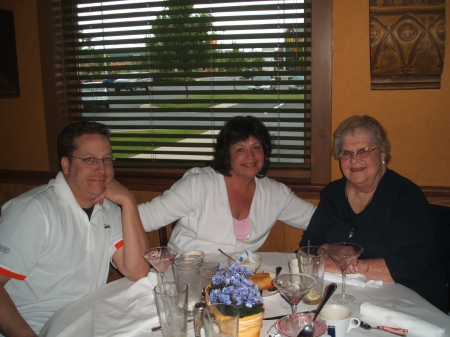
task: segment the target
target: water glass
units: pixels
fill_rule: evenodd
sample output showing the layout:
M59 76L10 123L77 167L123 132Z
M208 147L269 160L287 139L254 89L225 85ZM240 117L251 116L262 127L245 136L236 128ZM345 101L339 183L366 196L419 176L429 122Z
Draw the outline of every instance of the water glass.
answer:
M154 289L154 295L159 319L162 330L162 337L187 337L187 303L188 285L182 282L171 281L169 282L164 282L157 285Z
M188 286L188 294L187 305L188 315L191 316L194 314L194 305L202 300L202 278L201 273L202 259L197 257L178 257L173 261L172 265L174 277L176 281L185 282Z
M235 305L231 304L230 305L219 303L208 305L204 310L202 314L203 324L203 328L205 332L206 337L238 337L239 323L239 309Z
M219 268L219 262L211 260L204 260L201 267L202 283L202 289L204 289L207 285L211 284L212 278L217 272Z
M318 246L311 246L309 247L302 247L296 252L300 273L306 274L312 276L316 281L315 286L304 296L303 301L305 304L312 305L318 304L321 300L323 291L324 272L326 260L326 249Z

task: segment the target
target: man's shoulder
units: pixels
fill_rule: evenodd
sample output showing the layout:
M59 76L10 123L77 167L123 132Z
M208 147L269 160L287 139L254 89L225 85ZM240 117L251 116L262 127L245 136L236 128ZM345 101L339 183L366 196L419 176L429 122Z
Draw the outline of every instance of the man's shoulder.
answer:
M39 214L43 215L52 213L59 205L54 189L50 182L49 184L36 187L12 199L11 199L2 206L2 217L5 216L5 219L13 219L19 217L35 217Z
M39 186L32 189L20 195L13 199L11 200L18 199L25 199L23 200L29 199L29 200L38 198L43 197L49 194L54 194L54 188L53 184L54 180L52 179L48 184Z

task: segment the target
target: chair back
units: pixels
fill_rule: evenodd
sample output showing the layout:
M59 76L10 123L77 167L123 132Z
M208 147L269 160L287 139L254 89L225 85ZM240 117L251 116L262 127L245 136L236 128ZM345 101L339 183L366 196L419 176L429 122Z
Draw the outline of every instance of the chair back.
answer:
M158 230L159 234L160 246L167 246L170 236L167 231L167 227L169 226L173 227L171 229L173 230L175 227L178 220L176 221L173 222L173 223L166 226L162 227Z
M436 240L441 247L446 258L446 264L447 280L450 285L450 207L434 204L430 204L430 207L429 207L435 230L435 236Z

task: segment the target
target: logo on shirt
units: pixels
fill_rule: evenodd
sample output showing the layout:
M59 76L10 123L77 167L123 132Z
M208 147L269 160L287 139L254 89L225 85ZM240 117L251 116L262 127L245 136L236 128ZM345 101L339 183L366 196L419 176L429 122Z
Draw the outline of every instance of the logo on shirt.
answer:
M112 227L110 225L104 224L104 228L106 229L110 229Z
M9 253L10 249L7 247L0 245L0 251L4 253Z

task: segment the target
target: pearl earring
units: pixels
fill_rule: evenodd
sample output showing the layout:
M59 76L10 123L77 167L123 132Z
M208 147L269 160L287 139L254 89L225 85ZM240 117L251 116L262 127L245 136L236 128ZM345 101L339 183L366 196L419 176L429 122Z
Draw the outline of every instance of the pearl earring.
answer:
M383 165L387 163L385 162L384 160L382 163Z

